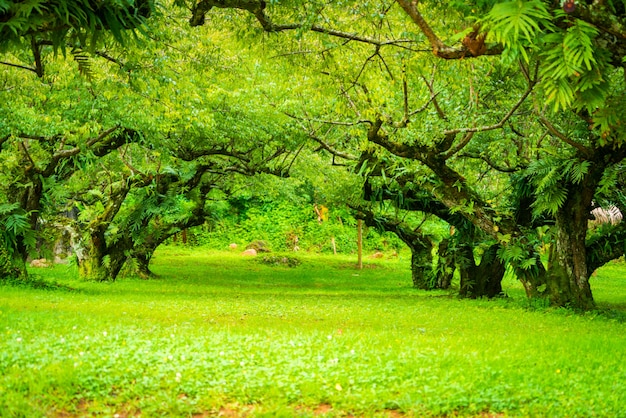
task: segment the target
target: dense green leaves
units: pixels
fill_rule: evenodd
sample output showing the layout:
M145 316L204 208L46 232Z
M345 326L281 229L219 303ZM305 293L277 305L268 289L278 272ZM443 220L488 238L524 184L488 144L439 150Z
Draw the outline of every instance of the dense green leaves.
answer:
M9 257L13 257L17 249L18 245L23 245L29 248L34 247L35 241L35 232L31 227L28 214L16 203L2 203L0 206L0 247Z
M66 0L51 1L45 0L1 0L0 5L0 50L10 45L20 43L23 37L38 36L40 40L44 39L53 43L55 47L65 48L64 43L73 37L84 42L89 39L92 44L98 37L100 31L109 31L118 42L124 42L126 37L125 30L139 28L154 11L155 5L152 0L107 0L103 1L83 0L76 1Z

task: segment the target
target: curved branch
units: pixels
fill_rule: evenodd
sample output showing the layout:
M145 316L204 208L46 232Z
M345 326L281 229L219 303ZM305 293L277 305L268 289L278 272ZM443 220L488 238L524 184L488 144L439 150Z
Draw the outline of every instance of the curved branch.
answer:
M432 76L429 82L424 75L422 78L429 90L431 98L430 99L435 107L438 117L442 120L446 120L448 119L445 113L439 104L436 98L438 94L434 90L434 75L438 66L433 66L433 71Z
M434 32L430 26L422 16L417 7L417 1L397 0L398 3L417 25L423 34L425 35L432 47L434 54L438 56L440 51L449 49L439 38Z
M593 156L593 151L581 144L569 138L564 134L555 128L552 124L544 115L540 116L540 120L544 126L548 129L549 132L562 141L580 151L584 156L589 157Z
M90 147L94 145L96 143L107 137L109 135L115 131L121 126L119 124L102 132L102 133L95 137L87 141L87 146Z
M213 7L220 8L231 8L244 10L254 15L264 31L271 33L275 33L292 30L305 29L315 32L329 35L335 37L378 46L390 45L394 45L398 46L402 44L416 42L410 39L388 40L381 40L351 32L345 32L316 25L308 26L302 23L274 24L271 19L265 12L266 3L262 0L200 0L192 9L192 16L190 19L190 26L202 26L205 22L205 16Z
M532 91L535 85L536 85L536 81L530 83L530 85L514 106L502 118L498 123L492 125L486 126L477 127L469 128L460 128L447 131L443 134L448 135L455 135L459 133L472 133L481 132L499 129L503 127L505 123L509 120L529 95Z
M519 166L513 167L507 167L499 165L492 160L488 155L481 153L482 154L474 153L464 153L459 155L460 157L476 159L479 159L485 162L488 166L497 171L505 173L513 173L518 171L523 168Z
M27 70L33 72L37 74L37 69L20 65L11 63L9 62L0 61L0 64L21 69Z
M320 138L309 132L308 137L316 142L324 149L329 152L333 155L347 160L357 160L356 156L346 153L337 150L333 147Z
M469 143L472 138L474 134L474 132L468 132L464 137L456 146L451 148L443 155L443 159L446 160L450 158L461 150Z
M480 48L475 48L472 43L464 43L462 48L454 48L447 45L438 37L428 23L423 17L417 8L418 0L397 0L398 3L426 37L431 45L433 54L438 57L444 59L459 59L477 57L483 55L500 55L503 49L501 45L484 46L482 44ZM475 35L481 36L476 33Z

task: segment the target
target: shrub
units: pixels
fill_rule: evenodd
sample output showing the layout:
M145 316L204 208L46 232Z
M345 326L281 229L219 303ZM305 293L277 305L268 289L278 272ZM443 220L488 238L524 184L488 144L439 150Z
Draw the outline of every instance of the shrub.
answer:
M281 255L269 255L264 257L259 261L263 264L273 266L277 266L296 267L301 264L300 260L294 257L287 256Z

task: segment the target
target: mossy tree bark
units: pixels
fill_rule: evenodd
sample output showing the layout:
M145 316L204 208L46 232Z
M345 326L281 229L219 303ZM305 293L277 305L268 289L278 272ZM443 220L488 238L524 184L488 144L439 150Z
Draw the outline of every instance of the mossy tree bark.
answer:
M460 270L460 288L459 292L460 296L473 299L483 297L493 298L502 295L502 287L501 283L505 272L505 264L499 259L497 255L499 244L496 244L489 247L483 254L481 258L480 263L476 263L471 247L465 246L463 248L465 264Z
M568 198L556 214L556 233L555 240L550 250L547 280L547 290L551 303L558 306L570 306L581 309L593 309L595 305L589 282L590 272L587 265L587 256L586 239L590 209L594 190L584 184L569 187Z

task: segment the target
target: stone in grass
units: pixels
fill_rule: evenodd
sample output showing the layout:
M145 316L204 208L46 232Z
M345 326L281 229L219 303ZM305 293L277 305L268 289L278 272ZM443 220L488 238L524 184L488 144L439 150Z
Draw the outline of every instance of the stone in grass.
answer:
M266 241L262 240L255 240L246 246L246 249L253 249L257 251L258 253L263 252L271 252L269 245Z
M295 267L302 263L300 260L294 257L285 256L277 255L266 255L260 260L263 264L275 266Z
M251 248L246 250L241 253L242 256L255 256L257 255L257 251L255 249Z
M39 268L46 268L51 266L50 262L46 259L44 258L40 258L42 259L35 259L30 262L30 266L32 267Z

